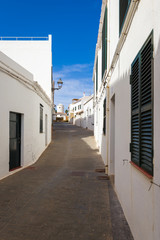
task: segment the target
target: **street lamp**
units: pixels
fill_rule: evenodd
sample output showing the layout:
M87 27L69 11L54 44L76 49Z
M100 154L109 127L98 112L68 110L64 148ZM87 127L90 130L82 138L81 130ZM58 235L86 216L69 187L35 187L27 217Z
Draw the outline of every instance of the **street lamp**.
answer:
M54 105L54 91L57 90L61 89L63 84L63 82L60 77L59 80L57 82L58 87L56 89L54 86L54 81L51 83L53 84L52 87L52 100L53 98L52 103L53 101L52 110L52 114L56 113L55 112L55 110L54 109L56 105ZM52 129L53 127L53 114L52 116Z
M58 84L58 88L54 88L53 86L53 91L56 90L58 90L62 88L63 82L61 79L62 78L60 78L57 83Z

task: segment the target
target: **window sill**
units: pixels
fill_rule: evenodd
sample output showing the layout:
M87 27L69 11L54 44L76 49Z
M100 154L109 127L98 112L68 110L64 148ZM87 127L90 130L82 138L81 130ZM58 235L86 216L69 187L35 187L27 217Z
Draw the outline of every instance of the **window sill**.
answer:
M135 164L134 162L130 161L130 164L133 166L147 177L147 178L152 179L153 179L153 176L148 173L144 170Z

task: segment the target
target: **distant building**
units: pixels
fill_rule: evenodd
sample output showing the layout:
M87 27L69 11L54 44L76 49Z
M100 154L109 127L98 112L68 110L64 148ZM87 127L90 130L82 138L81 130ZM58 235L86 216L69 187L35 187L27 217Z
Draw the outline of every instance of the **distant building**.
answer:
M62 104L58 104L57 107L57 113L64 113L64 105Z
M93 94L84 104L84 114L83 118L82 127L90 130L94 131L94 118L93 103Z
M53 121L64 121L68 120L67 114L65 113L64 112L64 105L62 104L58 104L57 107L57 112L53 113Z
M78 99L74 99L72 100L72 104L69 105L69 122L78 126L88 129L93 130L94 121L93 106L93 95L91 96L85 96L85 94L82 98Z
M0 117L1 134L0 135L0 179L9 175L15 172L19 169L34 163L39 157L51 141L51 109L52 105L51 82L52 57L51 46L51 35L44 40L19 40L11 41L5 40L0 41L0 53L0 88L1 104L0 108L3 113Z

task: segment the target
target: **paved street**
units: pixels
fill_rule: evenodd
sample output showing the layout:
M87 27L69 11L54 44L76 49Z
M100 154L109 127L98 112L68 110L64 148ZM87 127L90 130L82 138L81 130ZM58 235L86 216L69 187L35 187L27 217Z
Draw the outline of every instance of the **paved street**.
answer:
M37 163L11 176L0 181L0 240L131 240L132 238L129 228L109 180L100 180L97 176L105 176L105 174L96 172L95 169L103 169L104 165L96 147L91 131L82 129L67 123L56 123L54 126L54 137L52 142L48 148L41 156Z

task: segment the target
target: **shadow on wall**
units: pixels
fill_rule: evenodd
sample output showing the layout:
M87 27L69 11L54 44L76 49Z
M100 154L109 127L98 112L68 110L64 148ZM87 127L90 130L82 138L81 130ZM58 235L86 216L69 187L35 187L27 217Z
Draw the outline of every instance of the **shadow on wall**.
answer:
M83 117L80 115L71 122L69 123L75 124L75 125L83 128L88 129L92 131L94 131L94 114L90 115L86 117Z
M131 100L130 91L130 70L127 71L129 72L127 72L120 77L120 74L118 74L117 79L112 85L112 79L110 85L109 115L106 115L106 128L105 135L103 131L104 123L102 125L102 129L100 129L101 133L99 138L98 140L99 150L101 154L103 160L106 166L108 166L109 172L112 175L114 175L115 167L115 149L117 146L117 152L121 151L119 147L120 145L122 149L130 149L128 148L130 141L130 130L129 132L131 119L130 112L130 98ZM123 156L122 159L126 158L128 158L128 153L127 156ZM120 69L119 68L119 73L120 73ZM122 163L123 165L123 160Z

